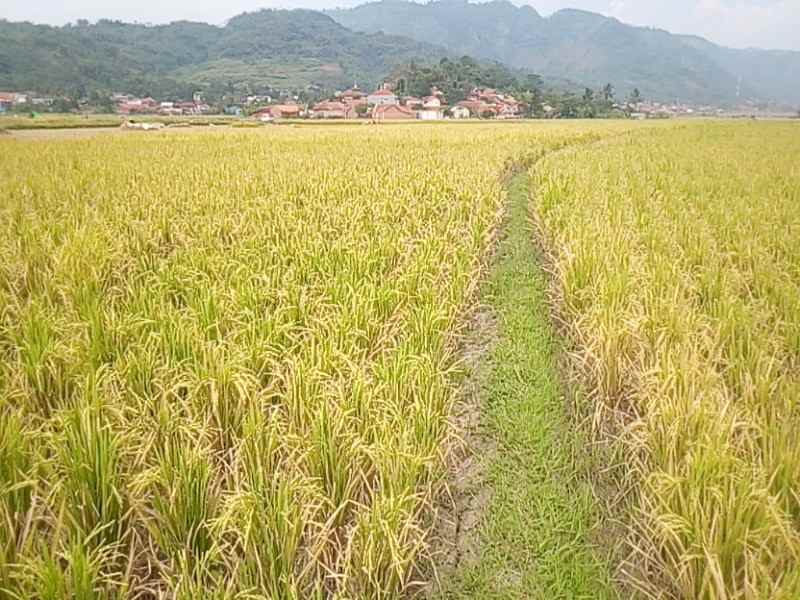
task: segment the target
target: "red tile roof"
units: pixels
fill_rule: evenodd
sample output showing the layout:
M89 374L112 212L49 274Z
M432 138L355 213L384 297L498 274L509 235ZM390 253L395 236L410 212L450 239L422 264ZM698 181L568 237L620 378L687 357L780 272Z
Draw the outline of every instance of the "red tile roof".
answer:
M323 101L318 103L313 106L313 110L318 111L331 111L336 110L343 111L347 108L346 105L340 102L332 101Z
M380 105L375 107L373 114L373 118L379 119L384 118L402 118L416 118L416 113L412 110L406 107L398 105Z
M299 114L300 110L300 106L293 104L282 104L278 105L275 105L268 107L271 113L275 117L277 112L281 115L288 114Z
M480 100L466 100L457 103L457 106L465 107L475 114L480 115L485 112L497 113L497 107Z

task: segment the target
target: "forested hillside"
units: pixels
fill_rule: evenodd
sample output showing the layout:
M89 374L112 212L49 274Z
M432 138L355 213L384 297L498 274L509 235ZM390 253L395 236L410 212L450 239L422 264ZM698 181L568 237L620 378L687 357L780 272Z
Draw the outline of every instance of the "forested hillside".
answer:
M0 21L0 89L78 93L94 90L123 90L138 94L189 96L199 86L207 90L247 92L270 87L296 89L311 85L336 87L358 81L365 85L374 84L395 66L412 60L437 59L445 53L441 48L392 35L354 33L322 13L304 10L264 10L235 16L223 28L202 23L180 22L155 26L106 21L57 27Z

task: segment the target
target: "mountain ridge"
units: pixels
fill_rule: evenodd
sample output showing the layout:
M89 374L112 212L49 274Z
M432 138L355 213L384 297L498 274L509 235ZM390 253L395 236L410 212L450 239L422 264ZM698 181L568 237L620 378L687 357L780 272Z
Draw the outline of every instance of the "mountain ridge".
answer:
M736 49L720 46L701 37L673 34L663 29L630 25L615 18L584 10L566 8L544 17L530 6L518 6L507 0L495 0L485 3L472 3L465 0L436 0L423 4L401 0L378 0L350 8L324 11L337 21L354 31L381 31L436 43L451 51L499 61L511 67L533 70L549 80L569 80L595 87L611 82L624 95L637 88L645 95L654 99L729 104L750 100L800 103L800 52L787 50Z
M734 49L717 45L699 36L674 34L662 29L629 25L614 18L579 9L562 9L544 17L529 5L517 6L508 0L473 3L466 0L437 0L424 4L401 0L379 0L358 6L327 11L266 9L238 14L220 26L184 20L150 26L106 20L57 26L0 21L0 89L58 92L68 90L79 96L83 90L121 91L159 96L189 97L194 89L244 93L267 89L331 89L357 83L375 85L400 65L413 61L428 62L465 55L545 77L546 82L579 91L586 85L596 89L612 83L620 99L637 88L645 98L727 106L752 101L800 105L800 52L788 50Z

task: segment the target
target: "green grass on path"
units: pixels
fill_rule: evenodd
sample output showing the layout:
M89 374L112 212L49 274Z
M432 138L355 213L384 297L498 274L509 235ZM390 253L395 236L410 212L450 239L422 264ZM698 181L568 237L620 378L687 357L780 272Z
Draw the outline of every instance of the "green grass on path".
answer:
M614 598L608 571L600 553L588 542L597 511L589 483L581 476L587 465L579 466L583 441L569 417L556 363L558 343L548 315L545 276L540 267L539 254L533 242L528 210L529 204L528 176L522 173L512 180L509 190L510 212L493 269L482 291L482 300L496 314L499 338L484 363L481 429L497 444L484 476L493 494L479 534L478 560L460 567L444 577L438 598L455 599Z

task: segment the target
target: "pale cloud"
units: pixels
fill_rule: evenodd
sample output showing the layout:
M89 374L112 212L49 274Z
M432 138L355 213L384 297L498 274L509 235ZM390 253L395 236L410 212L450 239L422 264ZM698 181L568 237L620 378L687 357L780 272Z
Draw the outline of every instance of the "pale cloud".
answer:
M673 32L701 35L715 42L736 47L751 46L800 50L800 0L512 0L519 4L528 3L545 15L562 8L577 8L602 13L632 24L662 28ZM264 8L307 8L318 9L357 5L361 0L232 0L222 3L205 0L138 0L134 2L115 0L1 0L0 17L12 20L28 20L39 23L61 24L83 18L94 20L108 18L142 22L162 23L180 19L197 20L218 24L239 13Z

